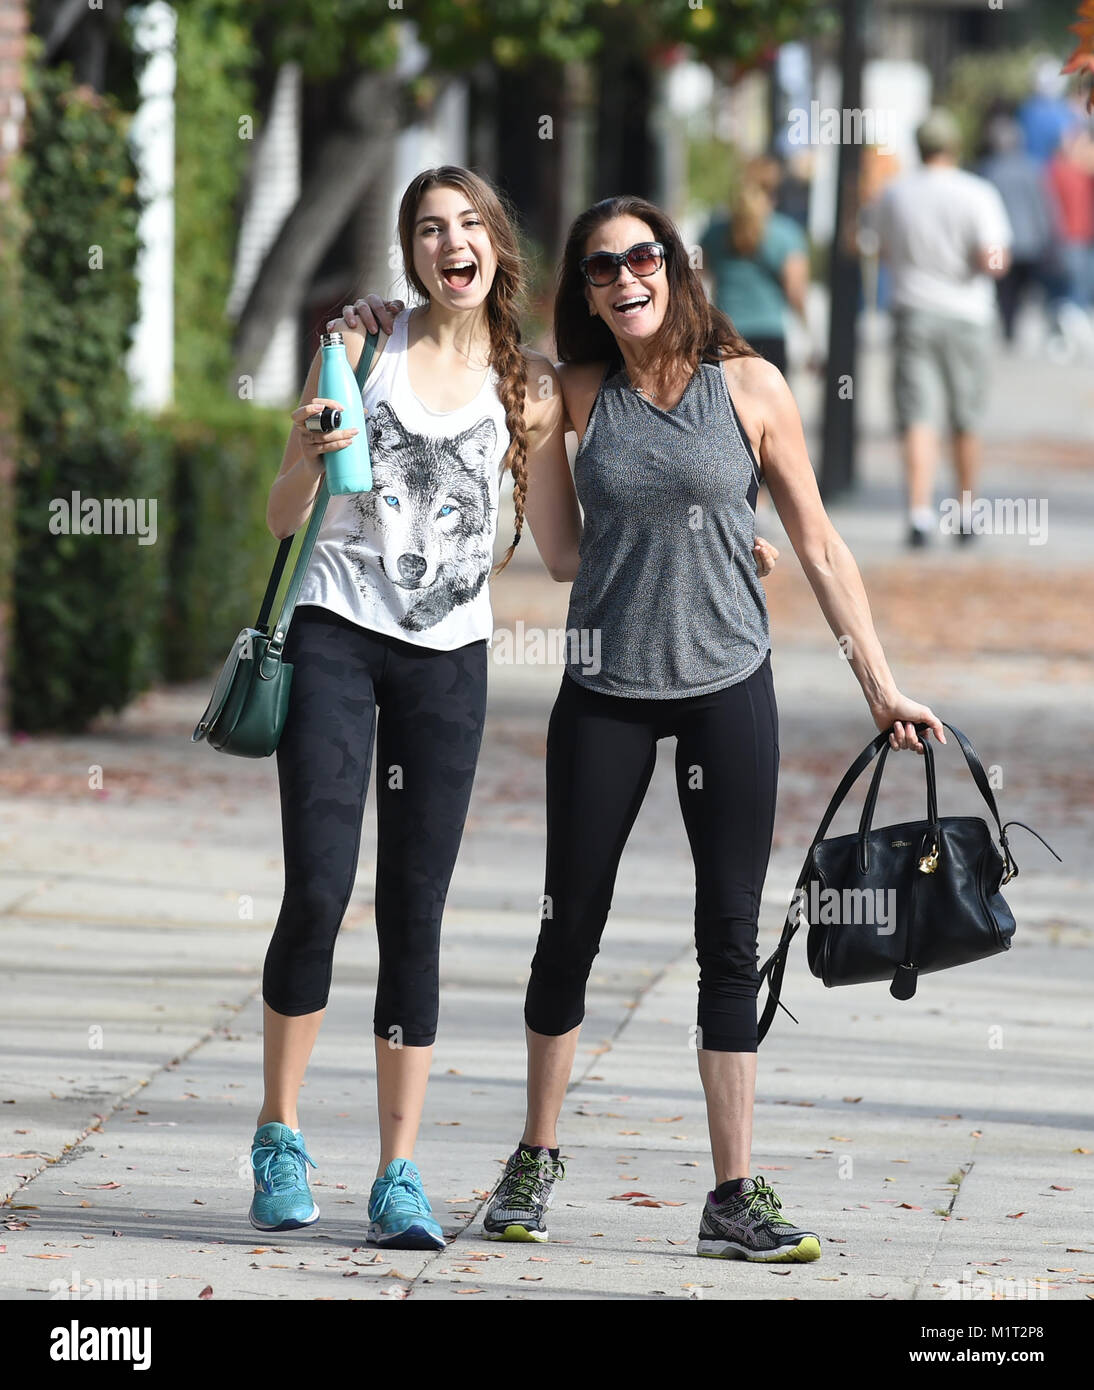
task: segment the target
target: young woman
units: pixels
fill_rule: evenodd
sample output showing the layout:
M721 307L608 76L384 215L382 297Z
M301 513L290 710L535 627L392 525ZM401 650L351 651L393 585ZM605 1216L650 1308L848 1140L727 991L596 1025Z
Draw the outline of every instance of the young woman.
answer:
M600 630L600 671L568 663L550 721L547 754L547 861L544 894L552 909L542 924L526 1000L528 1106L524 1131L486 1213L484 1233L496 1239L546 1240L545 1213L561 1170L556 1127L576 1052L587 980L611 902L618 862L650 780L659 739L674 734L679 797L696 868L695 932L699 965L698 1052L714 1165L714 1183L700 1221L698 1254L766 1261L812 1260L820 1255L819 1237L784 1220L774 1189L749 1175L756 1066L757 917L771 840L780 756L765 598L750 560L757 489L764 481L833 633L841 637L877 728L890 731L890 746L922 752L916 722L946 742L937 716L898 690L877 637L857 565L823 509L795 404L781 372L752 351L706 298L675 225L661 210L636 197L599 202L576 220L567 240L556 303L555 333L568 421L580 440L573 471L585 525L566 628Z
M375 734L378 825L375 911L380 952L374 1030L381 1152L369 1204L370 1240L404 1248L444 1248L413 1159L438 1017L438 958L441 917L467 811L483 726L491 613L487 583L495 539L499 480L507 466L515 477L516 529L507 564L527 516L548 569L562 577L576 564L580 520L564 449L560 392L544 398L538 381L554 374L550 362L520 346L516 304L522 276L517 240L501 202L486 182L465 170L447 167L419 174L405 192L398 217L405 274L424 304L397 317L376 354L363 391L374 477L371 493L330 498L286 644L285 658L295 666L291 702L277 755L285 857L284 897L263 975L265 1094L251 1151L256 1183L249 1220L266 1232L307 1226L319 1217L307 1180L308 1153L298 1124L297 1095L328 1001L335 939L354 885ZM316 396L321 355L315 354L268 506L267 523L279 539L305 526L316 497L327 452L347 446L352 430L314 434L303 422L331 402ZM365 339L347 331L347 355L356 365Z

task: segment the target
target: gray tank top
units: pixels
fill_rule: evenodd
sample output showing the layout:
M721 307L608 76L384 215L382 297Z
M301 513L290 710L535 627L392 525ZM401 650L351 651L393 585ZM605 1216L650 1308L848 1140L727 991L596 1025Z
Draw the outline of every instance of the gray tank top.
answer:
M620 361L608 366L574 462L575 487L584 512L584 534L567 617L566 672L581 685L604 693L633 698L678 698L705 694L742 681L761 665L770 647L766 598L752 552L760 472L718 364L701 363L674 409L662 410L634 390Z

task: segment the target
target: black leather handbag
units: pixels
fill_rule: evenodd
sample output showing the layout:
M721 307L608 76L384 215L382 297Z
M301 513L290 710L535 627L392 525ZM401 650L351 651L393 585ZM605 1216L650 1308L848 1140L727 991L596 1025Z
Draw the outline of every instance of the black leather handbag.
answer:
M1059 861L1061 857L1030 827L1015 819L1002 825L993 792L976 750L961 731L942 721L955 738L1000 832L998 849L983 817L938 815L934 756L925 725L916 725L922 744L927 786L927 819L872 829L872 820L889 747L889 731L880 733L852 764L832 797L799 875L778 947L760 970L760 981L768 981L769 995L759 1023L759 1040L764 1038L781 1003L779 996L789 945L803 921L808 927L807 954L810 971L828 987L888 979L893 997L907 1000L914 995L919 975L982 959L1010 949L1016 922L999 889L1019 873L1006 836L1007 826L1018 824L1040 839ZM880 755L864 805L857 833L824 839L825 832L854 781L880 751Z
M255 627L241 629L216 681L209 703L190 737L192 742L206 741L215 750L251 758L270 756L277 747L288 710L293 666L283 660L283 650L299 593L324 516L329 495L324 473L273 635L268 630L269 615L294 538L290 535L281 541ZM379 335L369 334L354 373L359 385L363 387Z

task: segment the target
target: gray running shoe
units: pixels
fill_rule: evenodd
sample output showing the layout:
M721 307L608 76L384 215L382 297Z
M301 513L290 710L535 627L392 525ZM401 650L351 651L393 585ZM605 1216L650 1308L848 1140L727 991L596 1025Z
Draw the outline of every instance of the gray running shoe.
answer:
M715 1203L713 1192L709 1193L701 1219L697 1255L762 1262L806 1262L818 1259L821 1254L819 1237L813 1232L797 1228L780 1215L781 1201L773 1189L761 1178L745 1178L740 1193L721 1203Z
M545 1242L549 1239L545 1219L546 1211L552 1200L555 1180L566 1176L562 1160L552 1160L546 1148L530 1151L521 1147L511 1155L502 1176L491 1197L483 1224L484 1237L495 1240Z

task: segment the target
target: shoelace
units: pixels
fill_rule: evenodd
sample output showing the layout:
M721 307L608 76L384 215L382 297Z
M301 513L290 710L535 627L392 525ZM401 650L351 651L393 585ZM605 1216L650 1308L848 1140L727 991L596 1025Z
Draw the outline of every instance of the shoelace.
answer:
M781 1200L773 1188L762 1179L757 1178L753 1180L757 1185L752 1193L744 1194L744 1206L750 1217L758 1212L777 1224L793 1225L788 1220L780 1215Z
M267 1191L272 1188L271 1169L276 1161L289 1158L292 1166L292 1175L296 1179L306 1178L306 1169L300 1159L306 1160L313 1168L317 1166L313 1158L307 1152L302 1140L280 1138L273 1144L260 1146L251 1156L253 1170L260 1178Z
M564 1178L565 1172L562 1160L541 1159L529 1155L521 1158L504 1174L495 1189L495 1195L501 1193L504 1186L504 1200L530 1204L538 1201L543 1190L551 1177ZM549 1165L556 1170L553 1174L545 1171Z
M414 1214L431 1215L431 1208L419 1183L407 1175L400 1175L386 1181L386 1185L374 1211L373 1219L377 1219L391 1206L404 1210L410 1209Z

